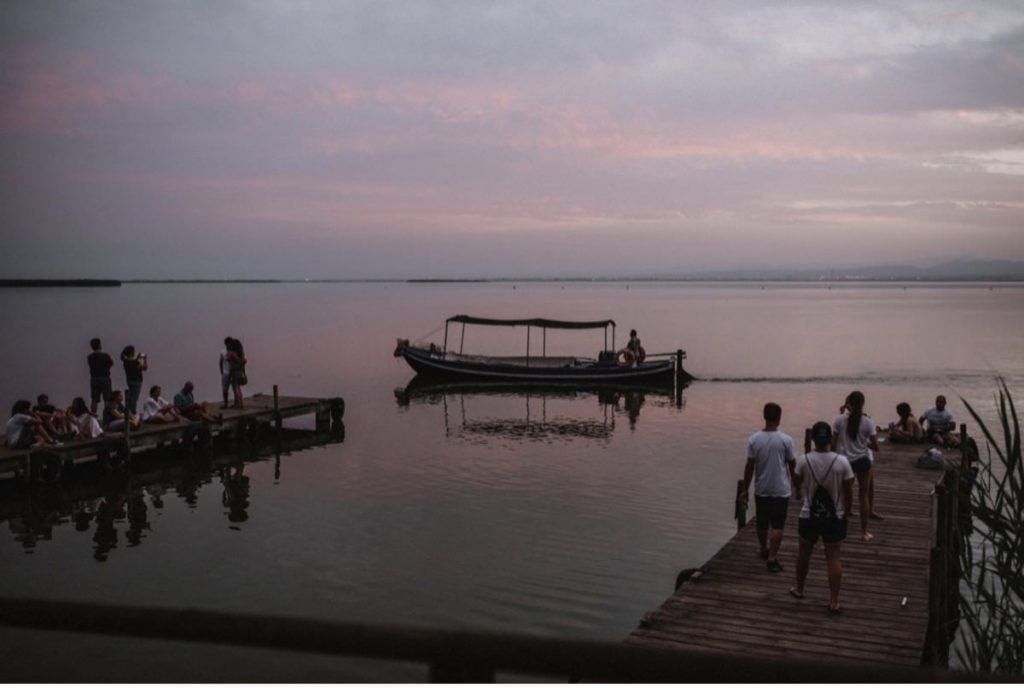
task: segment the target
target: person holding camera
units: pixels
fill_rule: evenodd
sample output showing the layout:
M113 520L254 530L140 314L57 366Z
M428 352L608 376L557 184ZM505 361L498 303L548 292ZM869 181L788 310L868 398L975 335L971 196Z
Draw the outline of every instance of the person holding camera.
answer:
M132 415L136 415L143 382L143 371L148 370L148 359L145 353L136 354L134 345L128 345L121 351L121 357L125 372L127 389L126 407Z

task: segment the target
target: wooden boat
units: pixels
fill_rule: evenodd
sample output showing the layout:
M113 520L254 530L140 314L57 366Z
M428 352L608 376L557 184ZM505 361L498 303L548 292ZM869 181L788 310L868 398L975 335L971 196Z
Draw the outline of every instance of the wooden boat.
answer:
M690 382L693 378L682 369L682 361L686 355L682 350L661 354L649 354L639 362L614 350L615 324L613 320L589 321L564 321L539 318L525 319L495 319L456 315L445 320L444 345L424 344L411 345L408 339L399 339L395 352L396 357L402 356L417 373L429 376L484 380L541 381L554 383L643 382L662 380L669 384ZM525 356L492 356L463 353L465 325L474 325L528 328ZM547 329L585 330L604 329L604 347L595 358L568 356L546 356L546 333ZM451 323L462 324L462 334L458 352L448 350L448 336ZM542 330L542 349L539 356L530 351L530 328ZM611 349L607 348L609 328L611 332Z

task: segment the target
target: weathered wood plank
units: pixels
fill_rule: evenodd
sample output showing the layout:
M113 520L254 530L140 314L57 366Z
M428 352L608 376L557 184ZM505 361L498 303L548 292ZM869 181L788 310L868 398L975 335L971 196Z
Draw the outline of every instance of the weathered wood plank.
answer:
M816 547L802 600L792 599L787 590L795 584L799 501L793 501L779 558L786 570L771 574L758 556L759 547L753 523L738 532L706 563L699 579L685 583L655 611L648 613L626 642L653 646L699 648L780 657L815 657L887 664L917 665L921 662L927 629L929 558L933 540L932 489L941 472L916 469L916 458L925 447L885 445L876 457L876 507L886 518L869 522L875 541L860 543L857 506L850 520L850 535L842 548L844 574L841 601L844 610L840 618L827 615L828 588L826 564L821 544Z

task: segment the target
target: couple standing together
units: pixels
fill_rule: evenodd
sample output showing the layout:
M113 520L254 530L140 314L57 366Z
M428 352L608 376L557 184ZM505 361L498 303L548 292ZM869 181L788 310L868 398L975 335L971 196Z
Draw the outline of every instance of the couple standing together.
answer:
M870 449L878 450L874 424L863 412L864 395L854 391L847 398L843 413L830 425L825 422L817 422L810 431L814 450L798 457L792 438L779 430L781 407L774 403L765 404L763 413L765 428L751 436L747 445L747 459L739 499L745 504L749 499L749 485L754 479L757 529L762 558L767 560L767 569L774 573L784 570L778 559L792 486L803 492L799 521L800 546L796 570L796 586L789 591L795 598L802 598L811 555L819 538L824 542L830 591L829 614L840 614L839 593L842 576L840 545L847 535L848 516L853 502L852 488L855 476L859 483L860 539L866 542L874 538L868 531L868 517L874 515Z

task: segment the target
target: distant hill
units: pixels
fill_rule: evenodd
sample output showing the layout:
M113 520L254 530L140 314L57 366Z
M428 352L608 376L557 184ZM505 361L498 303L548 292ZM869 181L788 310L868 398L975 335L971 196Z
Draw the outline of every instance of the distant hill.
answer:
M673 275L663 274L652 277L664 279L739 281L855 281L859 280L876 281L1024 281L1024 261L959 259L928 267L908 265L861 266L834 268L764 268L706 271Z

